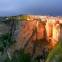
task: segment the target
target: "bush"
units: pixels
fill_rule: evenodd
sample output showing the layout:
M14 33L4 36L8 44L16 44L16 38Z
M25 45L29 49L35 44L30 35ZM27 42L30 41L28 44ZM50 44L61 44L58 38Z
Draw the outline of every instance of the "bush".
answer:
M7 57L8 58L4 61L7 62L30 62L31 60L30 61L31 57L30 54L24 53L24 51L22 50L18 51L15 51L12 57L12 60L11 60Z
M4 51L4 48L8 47L13 44L14 41L10 38L12 38L11 33L7 32L9 33L6 33L0 36L0 51Z

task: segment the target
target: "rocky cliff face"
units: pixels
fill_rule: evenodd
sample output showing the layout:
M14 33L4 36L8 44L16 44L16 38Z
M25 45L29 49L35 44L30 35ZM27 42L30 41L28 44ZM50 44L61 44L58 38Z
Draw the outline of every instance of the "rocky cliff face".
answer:
M37 19L37 16L36 18L35 16L36 20L35 18L34 20L34 16L32 20L32 16L30 20L29 18L29 21L23 21L23 22L22 26L21 25L19 29L18 42L19 48L25 48L26 50L27 51L31 53L32 53L33 47L33 46L36 42L36 48L38 49L36 49L38 52L37 53L40 51L38 50L42 50L43 47L47 48L46 47L50 48L54 48L54 46L58 43L60 34L60 25L59 21L55 18L49 19L51 18L47 19L49 18L43 18L45 19L41 18L41 20ZM22 27L22 29L20 28ZM20 23L21 23L21 22L20 21ZM39 48L40 48L41 49L39 49Z
M8 49L9 53L11 53L15 51L16 49L20 50L18 49L22 48L26 51L25 52L32 54L30 55L36 54L34 55L38 55L42 54L44 48L47 52L48 48L49 50L55 47L59 40L60 36L60 32L62 32L60 26L60 21L58 22L59 21L55 18L53 18L41 17L40 20L38 15L38 18L33 16L31 17L29 19L28 18L26 22L26 20L20 21L19 22L18 29L14 32L17 33L16 39L17 41L15 44L10 47L10 49Z

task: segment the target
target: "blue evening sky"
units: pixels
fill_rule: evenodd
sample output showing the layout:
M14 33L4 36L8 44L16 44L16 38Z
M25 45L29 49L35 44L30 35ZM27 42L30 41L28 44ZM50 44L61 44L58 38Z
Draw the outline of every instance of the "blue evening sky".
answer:
M58 16L62 16L62 0L0 0L0 16L8 16L15 15L28 14L33 14L36 15L34 14L39 15L51 15Z

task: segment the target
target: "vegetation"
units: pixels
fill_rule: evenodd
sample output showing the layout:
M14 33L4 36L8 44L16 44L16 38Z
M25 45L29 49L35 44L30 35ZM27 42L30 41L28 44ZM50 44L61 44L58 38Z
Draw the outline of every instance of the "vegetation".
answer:
M60 41L57 45L49 54L47 58L46 62L62 62L62 42Z
M9 28L10 28L8 33L2 34L0 37L0 51L2 51L2 52L6 49L15 41L13 35L14 37L14 32L16 28L14 27L16 27L16 23L14 22L16 22L14 18L8 18L7 23L5 20L6 24L9 24Z
M12 57L12 60L10 60L7 56L7 60L6 58L5 62L31 62L31 58L32 58L30 54L26 53L25 53L23 49L22 49L18 51L15 51ZM39 62L37 60L33 60L33 62Z
M44 47L44 44L41 41L44 41L44 40L42 40L41 39L39 40L36 38L35 42L36 41L36 43L34 42L34 45L33 45L33 54L31 55L27 53L25 53L24 49L27 47L27 45L29 44L29 40L31 40L33 35L37 32L37 28L36 28L33 30L31 37L28 39L27 43L24 45L24 49L16 50L12 56L12 59L10 60L10 58L8 57L8 54L4 62L39 62L40 59L42 59L42 57L40 57L39 58L38 57L33 59L33 61L32 61L32 57L34 56L36 48L40 44ZM18 22L16 20L15 17L13 18L13 17L10 17L7 21L4 21L4 23L10 25L10 30L9 30L10 32L6 33L1 36L0 36L0 52L4 53L5 51L7 51L8 48L16 41L14 40L13 35L14 35L14 32L16 28L16 24L18 24ZM45 55L43 59L46 60L45 62L62 62L62 42L61 41L57 44L57 46L48 54L48 52L43 54L43 55ZM20 17L21 20L23 19L23 20L26 20L27 19L27 16L22 16ZM45 52L43 51L43 52ZM46 44L45 44L46 45ZM32 55L33 55L33 56ZM48 56L47 56L48 55ZM44 58L45 58L45 59ZM47 59L46 58L47 58Z
M5 33L7 34L3 34L0 38L0 52L4 52L4 49L10 47L10 45L11 45L15 42L10 38L12 38L11 33Z

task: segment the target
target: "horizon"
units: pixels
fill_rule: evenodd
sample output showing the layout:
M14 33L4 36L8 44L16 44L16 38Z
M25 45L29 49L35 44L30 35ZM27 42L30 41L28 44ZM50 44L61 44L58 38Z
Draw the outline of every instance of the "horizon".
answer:
M61 4L62 6L62 0L45 0L47 1L43 0L25 0L27 1L23 0L1 0L3 1L0 0L0 16L12 16L23 15L27 14L25 15L31 15L29 14L34 15L44 15L57 16L62 16L62 9Z

